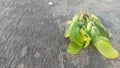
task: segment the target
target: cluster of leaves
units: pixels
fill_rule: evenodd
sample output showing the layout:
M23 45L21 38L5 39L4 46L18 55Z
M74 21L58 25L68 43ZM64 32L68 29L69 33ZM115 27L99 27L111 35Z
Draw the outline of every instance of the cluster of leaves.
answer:
M79 53L82 49L88 47L88 46L90 43L90 41L93 45L101 54L107 58L111 59L116 58L118 57L119 53L112 47L110 42L108 38L112 36L111 35L109 31L101 24L98 18L98 17L93 14L87 13L79 13L75 15L72 20L67 23L69 23L69 27L66 31L65 33L65 37L69 37L70 41L71 41L69 47L68 45L67 52L70 54L75 54Z

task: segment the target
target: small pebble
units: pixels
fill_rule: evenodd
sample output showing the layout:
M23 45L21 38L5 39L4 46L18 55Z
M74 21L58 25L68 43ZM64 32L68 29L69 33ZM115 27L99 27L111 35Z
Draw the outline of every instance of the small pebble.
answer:
M39 58L40 54L41 53L37 52L34 54L35 58Z
M51 5L54 3L50 2L47 4Z
M20 64L19 63L18 68L24 68L24 64Z

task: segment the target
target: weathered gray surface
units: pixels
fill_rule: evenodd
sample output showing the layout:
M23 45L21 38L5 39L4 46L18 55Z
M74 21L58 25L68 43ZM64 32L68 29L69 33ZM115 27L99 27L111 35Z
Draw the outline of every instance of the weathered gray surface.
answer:
M114 48L115 48L120 52L120 5L120 0L0 0L0 68L119 68L120 66L120 57L114 60L109 60L103 57L95 48L91 47L91 46L86 49L85 49L78 55L72 56L66 53L65 49L69 43L69 40L64 38L64 33L66 29L67 23L66 25L67 20L71 19L75 13L80 12L78 11L85 10L91 12L97 15L105 26L109 29L111 30L113 37L111 40ZM53 2L52 6L48 4L49 1Z

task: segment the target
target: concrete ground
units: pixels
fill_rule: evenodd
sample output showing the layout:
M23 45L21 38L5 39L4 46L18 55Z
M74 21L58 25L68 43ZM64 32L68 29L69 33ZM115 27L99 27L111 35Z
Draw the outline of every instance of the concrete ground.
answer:
M76 13L82 10L88 11L97 15L102 23L111 31L113 37L112 37L111 41L113 45L114 48L120 52L120 5L120 0L0 0L0 68L119 68L120 66L120 55L117 59L111 60L104 58L95 48L91 46L85 49L77 55L70 55L66 53L66 48L69 44L69 40L64 38L64 33L67 27L67 21L71 19Z

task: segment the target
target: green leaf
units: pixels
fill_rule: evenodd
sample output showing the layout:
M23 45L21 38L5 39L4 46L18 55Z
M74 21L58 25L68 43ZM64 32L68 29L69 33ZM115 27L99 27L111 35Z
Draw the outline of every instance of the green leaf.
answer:
M67 49L67 52L70 54L77 54L82 48L83 50L84 44L84 39L81 33L80 34L80 30L79 25L75 24L72 26L72 28L70 32L70 40L71 42Z
M77 14L73 17L72 21L69 21L69 27L66 31L64 35L65 37L69 37L70 35L70 31L71 33L72 27L73 29L76 24L79 28L84 24L80 21L79 22L79 17L81 17Z
M67 52L70 54L77 54L82 48L83 50L84 44L84 39L81 33L80 34L80 29L83 24L81 23L83 22L78 21L78 17L80 16L77 15L75 16L74 17L71 24L70 25L68 29L65 34L65 37L70 37L70 40L71 42L67 49Z
M76 54L81 51L82 47L83 46L80 46L73 42L71 42L67 49L67 52L70 54Z
M83 24L81 22L77 22L75 23L71 23L69 27L66 31L64 35L65 37L69 37L72 29L75 27L77 27L81 28Z
M71 30L70 35L70 41L75 42L77 45L82 46L83 46L84 40L84 39L81 33L80 34L80 30L79 26L76 25L75 24Z
M70 35L70 34L72 27L73 23L71 23L69 27L66 31L64 35L65 37L69 37Z
M82 29L81 28L80 32L82 35L84 39L85 43L84 49L85 48L89 45L89 44L91 40L90 36L86 33L88 32L86 32Z
M101 35L105 37L111 37L111 32L110 34L109 30L106 30L108 29L104 27L99 20L98 17L93 14L92 13L93 20L95 25L96 25L100 32L100 36Z
M93 25L90 33L91 38L94 38L97 34L97 33L94 26Z
M84 48L88 47L89 43L90 45L91 38L88 37L85 43L85 44Z
M95 36L97 37L92 40L92 41L94 45L101 54L107 58L112 59L117 58L119 54L111 45L111 44L107 38L100 36Z

